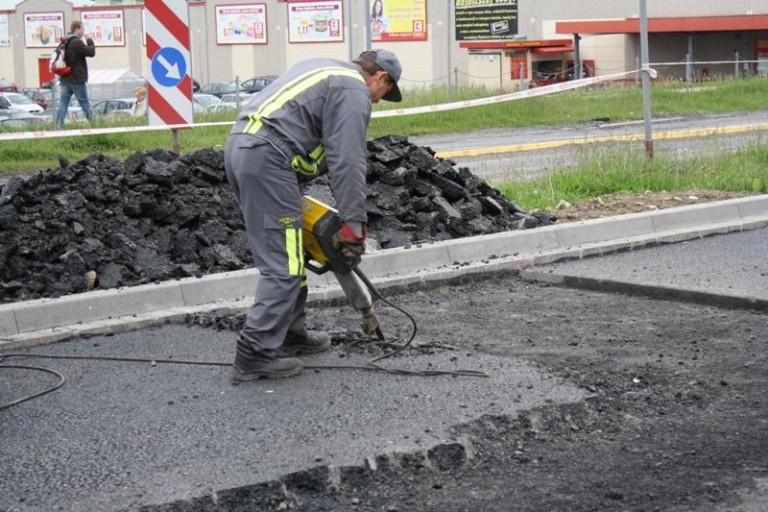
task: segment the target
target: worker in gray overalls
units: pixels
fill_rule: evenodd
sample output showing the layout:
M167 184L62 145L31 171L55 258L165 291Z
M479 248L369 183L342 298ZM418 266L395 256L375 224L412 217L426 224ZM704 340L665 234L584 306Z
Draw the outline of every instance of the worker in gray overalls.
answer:
M247 312L245 324L240 332L233 369L233 379L237 381L296 376L302 371L302 363L294 355L320 352L330 347L329 333L307 330L305 326L307 285L302 238L302 199L300 183L310 180L327 171L342 225L334 240L340 251L351 259L363 253L367 233L366 196L367 150L366 137L373 104L381 100L401 102L401 93L397 84L403 70L395 54L384 49L365 51L351 63L327 58L315 58L300 62L265 88L246 104L229 135L225 150L225 166L228 179L239 201L255 266L260 272L254 303Z

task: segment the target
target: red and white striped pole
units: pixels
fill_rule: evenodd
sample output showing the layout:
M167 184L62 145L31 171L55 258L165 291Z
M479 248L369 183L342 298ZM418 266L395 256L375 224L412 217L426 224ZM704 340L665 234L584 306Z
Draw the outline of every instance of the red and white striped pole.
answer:
M193 120L193 110L190 45L189 14L187 0L145 0L146 57L149 61L148 94L148 115L150 126L191 124ZM174 129L174 148L178 153L177 133Z

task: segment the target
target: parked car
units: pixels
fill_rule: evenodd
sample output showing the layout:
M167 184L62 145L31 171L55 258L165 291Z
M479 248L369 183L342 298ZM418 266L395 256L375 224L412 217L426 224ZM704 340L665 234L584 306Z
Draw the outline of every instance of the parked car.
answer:
M14 108L25 111L29 113L42 113L44 109L24 94L17 92L0 92L0 96L6 99L11 105Z
M12 105L10 101L0 95L0 119L5 119L17 116L21 114L27 113L26 111L16 108Z
M193 108L195 113L212 112L217 111L217 106L221 103L221 99L214 95L202 93L193 93Z
M48 108L52 98L52 91L49 89L44 89L24 88L19 91L34 101L44 109Z
M269 75L267 76L261 76L252 78L242 82L240 85L240 90L249 94L253 94L259 92L278 77L274 75Z
M0 92L16 92L17 88L15 84L8 81L4 79L0 78Z
M9 100L2 96L0 96L0 112L7 115L18 112L22 112L24 111L17 108L14 108L12 104Z
M221 98L225 94L230 94L236 92L236 87L235 82L212 82L201 87L199 92L206 94L211 94Z
M86 118L84 113L75 96L73 95L70 100L64 121L64 125L74 123L85 122ZM44 115L50 123L53 123L60 103L60 99L57 94L55 104L51 105L45 110Z
M136 101L134 97L128 97L124 98L117 98L98 102L92 105L92 115L97 118L106 119L111 119L123 117L129 117L132 115L133 107Z
M0 129L13 128L26 128L33 125L38 125L50 122L45 116L23 112L6 117L0 112Z
M64 120L64 125L80 122L85 122L86 118L82 109L73 97L68 107L67 114ZM53 123L58 109L58 102L56 106L51 106L42 113L47 122Z
M221 102L212 110L218 112L228 110L240 110L244 104L250 100L251 96L250 94L242 93L237 94L231 93L233 94L226 94L221 97Z
M31 113L25 110L14 107L10 101L4 97L0 95L0 129L23 127L36 124L46 123L48 120L42 113Z

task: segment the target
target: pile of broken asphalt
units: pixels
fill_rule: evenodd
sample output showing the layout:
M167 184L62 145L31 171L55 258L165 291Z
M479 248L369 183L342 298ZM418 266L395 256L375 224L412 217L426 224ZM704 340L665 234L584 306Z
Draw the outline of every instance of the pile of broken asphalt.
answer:
M226 179L221 151L209 149L182 156L161 149L133 155L122 161L97 153L73 164L60 157L60 167L39 172L29 177L12 177L0 190L0 303L59 296L97 289L110 289L243 269L252 266L241 213ZM544 214L526 214L494 188L454 162L436 157L432 149L412 144L403 136L386 136L369 142L367 187L369 234L383 248L399 247L422 242L444 240L552 224L556 219ZM332 193L326 175L306 185L304 193L333 204Z

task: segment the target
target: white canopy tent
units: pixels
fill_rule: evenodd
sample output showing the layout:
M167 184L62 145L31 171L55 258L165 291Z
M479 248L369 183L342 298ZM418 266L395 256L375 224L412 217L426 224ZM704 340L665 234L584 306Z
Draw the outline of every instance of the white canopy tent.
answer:
M116 98L133 97L135 89L140 86L145 86L147 81L143 76L129 68L118 68L115 69L89 70L88 88L89 90L89 100L93 103L104 100Z

